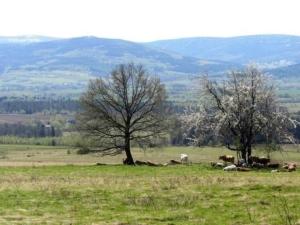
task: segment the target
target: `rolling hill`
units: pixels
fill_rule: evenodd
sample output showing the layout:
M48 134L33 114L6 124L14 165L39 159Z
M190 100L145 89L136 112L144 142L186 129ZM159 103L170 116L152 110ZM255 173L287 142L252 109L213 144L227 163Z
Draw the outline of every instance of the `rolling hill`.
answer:
M79 70L89 72L98 75L104 75L111 71L114 66L121 63L132 62L143 63L153 72L161 76L171 73L176 74L191 74L209 71L214 72L218 72L230 67L232 64L219 61L202 60L194 57L182 56L178 54L171 54L165 51L155 49L136 43L122 40L112 39L106 39L91 37L84 37L80 38L64 39L40 42L33 42L25 44L7 43L0 44L0 59L2 71L10 71L23 69L30 70L44 71L63 70Z
M164 50L175 52L187 56L215 60L219 60L243 64L255 62L263 65L266 67L276 67L287 66L296 63L300 63L300 36L282 35L254 35L252 36L246 36L226 38L203 37L193 38L186 38L170 40L165 40L146 43L146 45Z
M205 73L214 74L220 74L227 70L239 66L234 64L215 60L208 60L191 57L149 47L139 43L115 39L108 39L92 37L85 37L66 39L53 39L45 37L28 38L20 38L0 38L0 92L31 92L44 93L50 91L61 94L69 91L74 92L80 92L86 85L89 79L99 76L106 76L117 64L132 62L144 64L153 75L159 76L164 81L184 80L190 75Z
M117 39L109 39L93 37L83 37L63 39L39 36L7 37L0 37L0 95L42 94L59 95L71 95L81 93L90 79L101 76L105 76L118 64L132 62L144 64L151 74L158 76L171 89L170 93L173 97L179 93L184 93L188 90L191 83L190 76L205 74L212 76L221 76L231 69L237 69L250 62L255 62L267 71L281 79L296 79L300 73L300 37L284 35L258 35L227 38L189 38L157 41L148 43L138 43ZM293 84L292 80L288 82Z

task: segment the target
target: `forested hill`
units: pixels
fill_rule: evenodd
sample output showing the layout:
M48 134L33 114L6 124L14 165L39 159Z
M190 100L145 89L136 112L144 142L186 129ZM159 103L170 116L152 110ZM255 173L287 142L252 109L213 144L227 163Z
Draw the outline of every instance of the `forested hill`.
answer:
M259 35L228 38L190 38L158 41L149 43L139 43L117 39L90 37L67 38L66 39L36 36L12 37L0 37L0 95L21 95L30 93L39 94L71 95L81 93L90 79L99 76L106 76L117 64L132 62L143 64L154 76L159 76L164 83L173 88L172 95L176 95L179 89L184 90L189 89L190 82L189 77L204 74L211 76L222 76L230 69L238 69L250 62L254 62L267 71L279 77L298 77L300 73L300 37L284 35Z
M229 68L232 64L219 61L215 61L203 60L174 53L171 54L166 51L156 49L137 43L115 39L107 39L92 37L80 37L82 38L60 39L49 40L45 38L30 42L31 39L23 42L17 39L13 41L5 41L5 39L0 39L0 55L1 69L2 73L17 70L29 71L31 70L42 71L65 70L69 71L76 70L85 71L100 75L106 75L116 64L132 62L143 63L152 71L159 75L170 74L186 74L202 72L217 72Z
M293 63L300 63L300 36L282 35L254 35L252 36L245 36L225 38L206 37L188 38L158 41L147 43L147 46L149 46L161 49L175 52L187 56L210 59L216 59L231 62L240 63L242 64L254 62L261 63L268 63L274 66L282 66Z

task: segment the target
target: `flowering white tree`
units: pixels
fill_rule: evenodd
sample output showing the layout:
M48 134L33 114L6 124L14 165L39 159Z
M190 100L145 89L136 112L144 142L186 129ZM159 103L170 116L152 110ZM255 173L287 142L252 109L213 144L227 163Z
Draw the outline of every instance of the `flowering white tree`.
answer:
M220 141L226 145L228 149L236 151L247 162L252 153L252 147L259 138L265 142L268 148L275 146L283 142L293 142L293 137L289 131L290 128L296 125L296 121L290 119L286 110L278 105L274 86L269 77L264 74L254 67L248 67L243 71L233 71L229 73L227 79L221 82L215 82L211 81L206 77L201 80L202 92L205 99L200 106L198 110L189 110L182 118L193 142L198 145L209 136L209 138L213 135Z

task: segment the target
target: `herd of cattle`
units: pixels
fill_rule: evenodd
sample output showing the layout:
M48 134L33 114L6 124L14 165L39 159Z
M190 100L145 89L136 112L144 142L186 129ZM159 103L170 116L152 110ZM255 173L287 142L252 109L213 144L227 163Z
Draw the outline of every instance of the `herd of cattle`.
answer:
M272 169L272 172L286 171L289 172L296 171L297 165L294 163L288 162L290 163L285 163L281 166L279 163L271 163L269 158L253 156L249 157L248 165L244 160L238 160L235 164L235 157L230 155L223 155L219 157L219 160L222 160L222 162L211 162L211 166L217 168L223 168L224 171L249 171L254 168L257 169L268 168Z
M251 156L248 161L248 163L241 159L235 162L235 157L231 155L223 155L219 157L220 162L211 162L211 166L215 168L221 168L225 171L243 171L245 172L250 171L253 169L260 169L267 168L272 169L271 172L289 172L296 171L297 165L294 163L284 163L282 166L278 163L271 163L270 158L263 157ZM155 163L150 161L146 161L136 160L134 165L143 166L143 165L150 166L163 166L183 164L187 165L191 163L187 154L180 154L180 160L171 160L168 162L163 164ZM123 159L123 164L126 164L126 160Z

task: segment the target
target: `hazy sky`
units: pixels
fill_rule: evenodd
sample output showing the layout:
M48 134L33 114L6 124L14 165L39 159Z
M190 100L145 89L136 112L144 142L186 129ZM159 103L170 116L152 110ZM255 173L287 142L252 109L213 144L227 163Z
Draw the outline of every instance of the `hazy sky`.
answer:
M63 37L67 37L91 35L101 37L118 38L136 41L145 41L161 39L196 36L231 36L251 34L264 34L275 33L300 35L300 0L295 0L0 0L0 36L31 35L39 35Z

